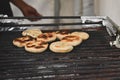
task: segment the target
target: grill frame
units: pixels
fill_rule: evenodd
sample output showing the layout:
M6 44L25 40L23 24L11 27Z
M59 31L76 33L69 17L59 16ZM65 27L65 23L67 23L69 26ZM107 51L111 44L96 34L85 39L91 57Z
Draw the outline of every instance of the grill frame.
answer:
M120 64L120 49L118 49L114 47L110 47L109 42L110 40L114 40L115 38L110 36L106 29L106 26L103 26L99 27L92 27L79 29L70 29L71 33L73 31L85 31L89 33L90 34L90 38L82 43L82 44L78 46L71 52L67 54L56 54L52 52L49 50L46 51L41 54L31 54L27 52L25 52L23 48L18 48L12 45L12 40L17 37L20 37L21 35L21 31L2 31L0 32L1 36L0 41L1 46L0 44L1 49L0 50L0 79L3 80L50 80L77 80L82 79L91 80L115 80L120 79L119 74L120 76L120 68L119 70ZM50 31L48 30L43 30L46 31ZM97 44L92 44L95 43Z

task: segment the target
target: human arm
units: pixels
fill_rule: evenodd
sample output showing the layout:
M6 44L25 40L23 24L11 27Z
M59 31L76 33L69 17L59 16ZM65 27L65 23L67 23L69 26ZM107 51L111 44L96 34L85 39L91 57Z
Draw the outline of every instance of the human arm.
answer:
M22 0L10 0L11 2L21 10L24 16L29 17L40 17L42 15L38 13L36 9L26 3ZM28 19L31 21L35 21L39 19L37 19Z

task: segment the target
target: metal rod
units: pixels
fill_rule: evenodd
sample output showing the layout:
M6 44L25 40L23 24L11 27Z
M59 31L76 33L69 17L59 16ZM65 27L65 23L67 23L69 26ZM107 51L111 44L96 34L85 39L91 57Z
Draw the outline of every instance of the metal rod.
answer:
M33 18L40 19L80 19L82 17L80 16L48 16L36 17L23 17L18 16L14 17L0 17L0 19L35 19Z
M104 26L100 23L96 23L98 22L92 23L83 23L77 22L75 23L56 23L44 24L9 24L11 23L5 24L1 24L1 26L8 27L9 26L10 27L23 26L60 26L73 25L86 25L93 24L91 25L101 24L99 25Z

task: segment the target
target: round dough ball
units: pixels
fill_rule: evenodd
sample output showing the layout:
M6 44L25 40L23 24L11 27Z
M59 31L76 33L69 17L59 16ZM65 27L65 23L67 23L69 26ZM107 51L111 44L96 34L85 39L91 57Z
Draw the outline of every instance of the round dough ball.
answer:
M23 37L24 36L30 36L34 38L35 38L39 35L43 33L42 32L40 29L28 29L22 32Z
M56 53L67 53L72 51L73 50L73 46L72 46L67 43L59 41L51 43L49 47L51 51L52 51Z
M46 43L42 41L31 41L27 42L27 44L25 46L25 50L32 53L41 53L45 51L48 47L48 43Z
M32 40L32 38L28 36L22 36L24 37L20 37L13 40L13 45L17 46L18 47L24 47L27 42Z
M49 32L41 34L37 37L37 41L41 41L41 40L45 42L51 42L55 40L56 40L56 33L54 32Z
M66 36L60 41L65 42L73 46L75 46L79 45L82 41L82 40L79 36L73 35L68 35L70 36Z
M75 35L80 36L80 38L84 39L82 40L87 40L89 38L89 34L85 32L72 32L71 35Z

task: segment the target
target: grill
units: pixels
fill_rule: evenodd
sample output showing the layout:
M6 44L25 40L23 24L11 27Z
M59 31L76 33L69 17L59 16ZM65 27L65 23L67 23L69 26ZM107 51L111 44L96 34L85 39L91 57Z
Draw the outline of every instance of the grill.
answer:
M119 49L115 47L111 47L108 42L116 38L109 36L109 35L106 29L106 26L99 26L101 27L87 28L77 30L73 29L70 31L85 31L89 33L90 37L89 39L85 41L80 45L76 47L75 48L72 52L65 54L56 54L52 52L48 49L48 50L40 54L32 54L28 52L25 51L24 48L18 48L12 45L12 40L16 38L17 37L21 36L21 31L1 31L0 34L0 80L84 80L119 80L120 78L120 49Z

